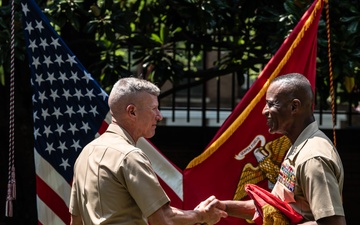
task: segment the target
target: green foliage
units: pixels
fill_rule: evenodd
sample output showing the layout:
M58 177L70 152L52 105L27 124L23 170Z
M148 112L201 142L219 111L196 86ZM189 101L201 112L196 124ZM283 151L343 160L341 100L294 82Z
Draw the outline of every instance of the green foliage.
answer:
M359 25L360 19L360 12L357 1L342 1L334 0L330 2L330 12L331 46L334 80L339 83L338 90L338 101L343 102L349 100L349 91L356 94L352 95L352 100L356 105L360 100L360 76L359 72L360 64L360 29ZM318 85L318 89L326 87L329 91L328 84L329 70L328 68L327 47L325 25L326 24L322 23L319 32L319 49L318 54L320 58L319 60L317 73L318 77L318 81L322 86ZM326 90L324 88L321 93L324 98L326 97Z
M0 74L4 77L4 72L10 72L10 58L11 28L10 30L11 24L11 11L10 5L0 6L0 54L0 66L4 67ZM25 56L25 48L24 39L22 31L22 27L20 19L21 17L21 11L17 10L14 16L15 20L14 25L14 37L15 35L14 45L15 57L20 60L24 60ZM5 80L3 77L1 80Z
M244 80L242 76L250 71L257 74L279 47L313 1L309 0L236 0L232 1L214 0L210 1L200 0L82 0L37 1L52 22L59 27L63 37L69 42L89 43L92 59L87 68L106 90L121 76L140 75L156 83L161 86L167 79L177 85L184 78L208 79L235 71L239 76L240 83ZM355 0L329 0L330 6L331 53L334 78L339 83L340 99L347 99L349 92L359 92L360 78L359 74L360 52L359 32L360 12ZM324 10L319 26L318 41L317 88L325 104L329 93L329 69L327 36ZM2 52L9 52L9 25L10 11L8 6L1 6L0 11L0 48ZM204 59L203 51L208 52L216 50L223 52L212 67L204 71L198 66ZM21 28L18 25L16 35L17 57L25 57ZM0 54L0 62L5 69L9 63L9 54ZM17 6L17 25L20 20L19 16L20 10ZM356 95L355 101L360 101L360 97ZM81 46L74 45L82 52ZM80 60L89 60L87 56Z

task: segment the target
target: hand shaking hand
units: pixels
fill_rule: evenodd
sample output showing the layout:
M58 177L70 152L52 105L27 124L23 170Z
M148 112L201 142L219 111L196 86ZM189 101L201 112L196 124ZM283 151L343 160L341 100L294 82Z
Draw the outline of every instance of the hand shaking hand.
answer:
M196 206L194 210L199 212L202 216L202 224L212 225L215 224L220 221L221 218L225 218L229 215L225 212L225 206L222 204L220 202L215 196L210 196L210 197L203 201L197 206Z

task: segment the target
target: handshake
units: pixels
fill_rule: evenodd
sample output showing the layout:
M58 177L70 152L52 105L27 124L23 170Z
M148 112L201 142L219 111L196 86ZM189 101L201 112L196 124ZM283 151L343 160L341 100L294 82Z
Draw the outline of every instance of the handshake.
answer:
M210 197L200 203L194 210L197 214L198 213L201 219L201 223L197 223L197 225L202 224L210 225L215 224L220 221L221 218L226 218L228 215L226 211L227 209L226 204L223 203L219 200L214 197L216 196L210 196Z

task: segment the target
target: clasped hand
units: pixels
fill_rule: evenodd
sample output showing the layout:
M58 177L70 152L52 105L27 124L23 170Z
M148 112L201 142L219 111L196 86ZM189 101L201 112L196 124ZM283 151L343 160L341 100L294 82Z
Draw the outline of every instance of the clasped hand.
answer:
M197 206L196 206L194 210L199 212L202 217L202 222L201 224L211 225L215 224L220 221L221 218L225 218L229 215L225 212L225 208L215 196L210 196L210 197L203 201Z

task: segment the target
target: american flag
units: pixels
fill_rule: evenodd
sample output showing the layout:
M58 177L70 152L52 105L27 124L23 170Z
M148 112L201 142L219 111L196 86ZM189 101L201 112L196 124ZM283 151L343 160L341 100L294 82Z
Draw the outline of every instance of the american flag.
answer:
M33 97L34 147L36 173L38 220L38 224L51 225L69 224L70 217L68 210L74 162L83 147L97 136L106 130L110 119L107 101L108 96L85 69L59 36L35 2L31 0L22 0L23 24L31 73L31 82L33 90Z

